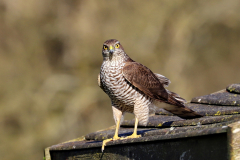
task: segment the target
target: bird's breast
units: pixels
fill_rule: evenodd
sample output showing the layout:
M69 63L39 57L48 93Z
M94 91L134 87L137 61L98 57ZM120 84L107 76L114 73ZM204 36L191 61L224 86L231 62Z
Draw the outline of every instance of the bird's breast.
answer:
M116 101L121 103L125 105L134 105L136 97L139 96L140 93L130 84L126 81L123 75L122 71L124 64L125 63L117 63L117 66L115 62L115 65L110 63L103 63L101 68L100 77L101 84L105 93L108 94L112 101Z

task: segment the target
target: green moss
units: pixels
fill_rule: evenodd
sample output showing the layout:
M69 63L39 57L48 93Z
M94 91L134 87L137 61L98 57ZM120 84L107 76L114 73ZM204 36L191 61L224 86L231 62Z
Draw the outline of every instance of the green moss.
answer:
M161 127L162 125L162 123L160 123L159 122L158 127Z
M215 114L213 115L217 116L221 115L221 112L219 111Z

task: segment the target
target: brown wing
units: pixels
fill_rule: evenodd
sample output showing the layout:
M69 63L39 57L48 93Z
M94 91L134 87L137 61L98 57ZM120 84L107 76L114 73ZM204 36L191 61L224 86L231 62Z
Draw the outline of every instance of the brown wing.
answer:
M165 108L164 109L170 112L179 116L179 117L187 119L203 117L185 106L185 100L175 93L170 91L166 90L163 85L158 78L151 70L139 63L132 61L134 62L127 62L124 67L123 70L123 74L126 80L150 97L159 101L174 105L169 107L169 106Z
M162 75L157 73L154 73L155 75L158 79L163 85L164 87L168 87L168 86L171 82L169 79Z
M168 94L166 90L163 86L163 85L152 71L146 67L139 63L135 62L127 62L123 68L123 74L126 80L150 97L161 101L168 101Z

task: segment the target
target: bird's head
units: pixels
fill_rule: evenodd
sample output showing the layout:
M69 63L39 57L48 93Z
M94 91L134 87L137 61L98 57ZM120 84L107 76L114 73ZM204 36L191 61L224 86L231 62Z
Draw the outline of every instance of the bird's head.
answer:
M109 61L119 58L124 58L125 54L126 55L122 46L118 40L114 39L110 39L110 40L105 41L103 45L102 52L102 53L104 60L109 60Z

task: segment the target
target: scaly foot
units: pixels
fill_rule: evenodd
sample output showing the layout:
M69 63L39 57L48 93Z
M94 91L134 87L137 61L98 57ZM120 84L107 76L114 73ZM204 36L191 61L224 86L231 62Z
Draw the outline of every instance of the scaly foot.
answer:
M104 149L104 148L106 145L106 143L110 142L110 141L122 139L123 138L117 137L119 136L114 136L114 137L109 139L103 140L102 147L102 153Z
M126 137L125 139L134 138L138 138L142 136L140 135L136 135L138 134L134 133L131 135Z

